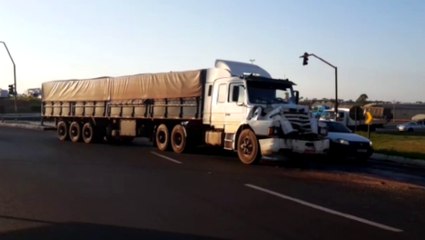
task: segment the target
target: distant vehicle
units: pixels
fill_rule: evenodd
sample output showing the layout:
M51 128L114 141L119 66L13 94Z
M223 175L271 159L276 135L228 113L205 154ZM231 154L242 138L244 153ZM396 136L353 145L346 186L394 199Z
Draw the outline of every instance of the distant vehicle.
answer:
M367 138L354 133L348 128L341 123L334 121L319 121L322 123L326 124L328 132L328 137L330 140L330 145L329 156L334 157L353 158L364 161L368 160L374 151L373 149L372 142Z
M9 94L8 90L6 90L0 89L0 98L8 98L9 96Z
M320 120L332 120L336 119L336 121L341 123L347 127L352 130L366 130L368 127L365 121L365 112L368 112L372 115L373 119L372 123L370 125L370 129L382 128L386 124L393 118L391 110L380 106L376 106L372 104L369 104L362 107L358 106L353 106L349 108L338 108L338 114L339 115L335 116L335 109L328 109L323 111L320 116Z
M425 120L420 120L422 121L412 121L404 123L397 125L397 129L402 132L425 132Z

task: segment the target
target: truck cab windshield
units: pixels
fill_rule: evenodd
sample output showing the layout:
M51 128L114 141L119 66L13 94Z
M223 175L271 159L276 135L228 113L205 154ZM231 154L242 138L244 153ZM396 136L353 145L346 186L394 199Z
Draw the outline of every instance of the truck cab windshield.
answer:
M291 102L293 96L292 92L292 88L286 84L280 83L277 80L272 82L266 81L268 82L254 81L247 81L247 87L249 102L255 104L268 104L287 103Z

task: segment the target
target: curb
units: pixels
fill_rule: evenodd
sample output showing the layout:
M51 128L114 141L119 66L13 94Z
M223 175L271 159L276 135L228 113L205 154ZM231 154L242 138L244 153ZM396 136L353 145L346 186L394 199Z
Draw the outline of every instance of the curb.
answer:
M42 125L38 122L34 122L16 121L10 122L4 121L3 120L0 124L1 127L12 127L17 128L30 129L43 131L50 130L55 130L56 128L52 125Z
M383 154L379 153L375 153L370 157L373 159L390 162L398 164L405 166L418 167L425 168L425 160L421 159L416 159L408 158L400 156L396 156Z

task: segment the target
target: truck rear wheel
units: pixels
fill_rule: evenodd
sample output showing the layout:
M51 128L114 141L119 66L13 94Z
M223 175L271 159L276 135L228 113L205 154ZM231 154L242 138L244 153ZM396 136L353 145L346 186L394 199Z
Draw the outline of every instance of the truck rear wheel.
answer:
M93 126L90 122L87 122L83 125L82 130L82 138L85 143L91 143L95 142L96 138L95 132Z
M69 131L69 136L71 141L74 142L74 143L79 141L81 137L81 128L79 123L75 121L74 121L70 124Z
M156 132L155 136L155 140L157 148L161 151L165 151L168 150L169 146L169 132L168 127L164 124L160 124L157 129Z
M68 126L66 122L64 121L59 121L57 125L57 132L58 138L60 141L64 141L68 139Z
M244 129L240 134L237 143L237 150L238 156L241 162L249 165L258 163L261 157L258 140L257 140L256 136L252 130L248 129Z
M185 129L182 125L178 124L179 125L175 125L171 133L171 146L174 152L179 153L183 153L186 149L187 141L187 137Z

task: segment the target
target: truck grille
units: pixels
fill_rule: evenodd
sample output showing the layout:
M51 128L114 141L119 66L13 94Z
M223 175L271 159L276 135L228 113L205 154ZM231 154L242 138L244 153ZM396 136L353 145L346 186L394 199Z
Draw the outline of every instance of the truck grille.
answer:
M294 129L300 133L312 133L311 125L309 116L308 112L306 112L302 109L300 110L292 109L289 111L287 111L283 113L284 115L288 120L291 124Z

